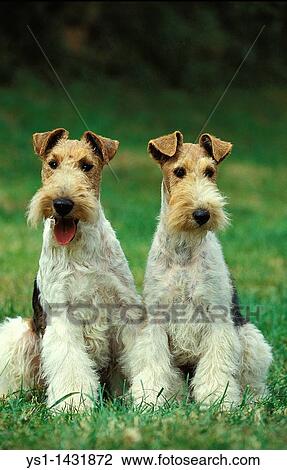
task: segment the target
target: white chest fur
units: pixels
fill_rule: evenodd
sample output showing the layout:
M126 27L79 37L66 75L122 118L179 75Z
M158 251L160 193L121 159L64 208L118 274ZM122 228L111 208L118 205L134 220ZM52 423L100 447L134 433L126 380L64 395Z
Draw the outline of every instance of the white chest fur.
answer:
M100 209L97 223L93 225L79 223L77 238L66 247L56 246L53 235L53 221L48 219L45 223L42 250L37 278L37 282L40 293L40 303L47 316L47 324L42 343L42 358L43 374L48 384L48 403L52 403L59 397L72 390L85 390L86 395L98 388L98 377L97 372L107 367L111 359L111 343L114 356L112 360L117 361L122 346L121 333L123 326L120 318L122 306L140 304L131 273L119 243L111 226Z
M132 276L119 243L111 226L102 213L96 226L86 224L79 227L81 234L81 238L76 244L66 247L58 246L54 244L51 219L45 222L42 251L40 259L37 280L43 306L48 303L51 313L54 305L58 310L62 303L63 311L66 303L74 308L87 305L113 306L131 298L132 303L138 300Z
M232 288L229 272L223 257L220 245L213 233L209 233L203 238L196 237L192 238L189 234L178 236L169 235L162 219L161 219L150 251L145 278L144 299L149 311L150 318L154 317L155 321L160 320L164 324L170 337L172 350L179 364L183 362L196 360L201 353L201 337L208 333L212 322L231 322L231 310Z

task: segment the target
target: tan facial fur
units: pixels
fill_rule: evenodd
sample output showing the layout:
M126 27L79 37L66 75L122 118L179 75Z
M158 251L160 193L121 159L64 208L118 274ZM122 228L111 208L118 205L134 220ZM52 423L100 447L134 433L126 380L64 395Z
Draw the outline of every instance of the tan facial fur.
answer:
M57 198L68 198L74 203L73 210L69 213L69 217L79 221L92 223L96 221L101 178L101 174L104 166L115 154L118 147L118 142L97 135L91 132L85 132L80 140L68 140L68 132L63 129L57 129L46 133L38 133L33 135L34 150L40 157L42 161L42 186L37 192L30 203L28 215L28 220L33 226L43 219L57 217L53 204Z
M228 220L224 211L225 199L220 193L216 184L217 169L218 165L230 152L232 147L230 143L221 141L207 134L202 135L198 144L183 143L182 133L178 131L168 136L150 141L148 149L155 160L160 164L163 175L163 184L167 204L166 219L168 229L173 232L187 232L191 231L201 234L209 230L213 231L224 227ZM209 212L210 217L208 221L200 226L193 217L193 213L198 210L205 210Z

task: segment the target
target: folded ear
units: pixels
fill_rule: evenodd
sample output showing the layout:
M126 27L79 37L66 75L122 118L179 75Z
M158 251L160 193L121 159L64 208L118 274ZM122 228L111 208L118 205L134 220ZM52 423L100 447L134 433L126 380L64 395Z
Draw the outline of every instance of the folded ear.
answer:
M161 164L165 163L169 159L175 156L176 152L183 142L183 136L179 130L174 132L155 139L150 140L148 144L148 150L154 159Z
M206 151L209 155L211 157L215 160L217 164L224 160L231 152L232 148L232 144L229 142L223 141L209 134L206 133L201 135L199 139L199 143Z
M58 128L51 131L40 133L33 133L33 145L35 153L39 155L40 157L44 157L57 143L61 139L67 139L69 134L64 128Z
M102 163L108 163L114 156L118 149L119 145L119 141L104 137L100 136L91 131L87 131L82 135L82 140L84 140L90 144L92 148L94 153L104 162Z

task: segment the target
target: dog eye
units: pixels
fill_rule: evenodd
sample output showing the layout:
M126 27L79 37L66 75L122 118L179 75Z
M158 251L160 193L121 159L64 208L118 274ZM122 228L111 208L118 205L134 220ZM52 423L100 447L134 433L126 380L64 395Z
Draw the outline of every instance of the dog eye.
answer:
M175 169L174 172L175 176L179 177L177 178L182 178L186 175L186 171L184 167L179 167Z
M81 165L81 169L85 172L89 172L93 167L93 165L88 163L82 163Z
M51 169L56 169L58 166L58 164L56 160L52 160L48 163Z
M209 178L213 177L215 173L214 169L210 168L206 168L205 173L204 171L204 176L208 177Z

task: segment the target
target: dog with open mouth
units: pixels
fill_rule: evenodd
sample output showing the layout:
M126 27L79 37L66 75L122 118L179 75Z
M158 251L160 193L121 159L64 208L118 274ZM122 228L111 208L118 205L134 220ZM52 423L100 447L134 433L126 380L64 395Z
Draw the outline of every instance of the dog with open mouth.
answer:
M80 409L91 406L97 398L99 385L103 380L108 381L112 391L121 386L122 369L129 370L122 352L129 342L129 348L134 338L134 325L140 324L141 310L141 301L136 291L135 284L126 259L114 231L104 215L100 202L100 186L102 170L113 158L118 148L118 141L104 137L87 130L79 141L68 139L68 132L61 127L54 131L33 134L33 146L42 163L42 185L31 200L28 212L28 222L34 226L44 219L43 245L33 295L34 318L29 321L20 318L8 320L0 328L1 349L7 356L1 361L0 368L6 359L9 363L0 379L0 395L19 389L24 378L25 387L41 383L46 386L48 406L58 409Z

